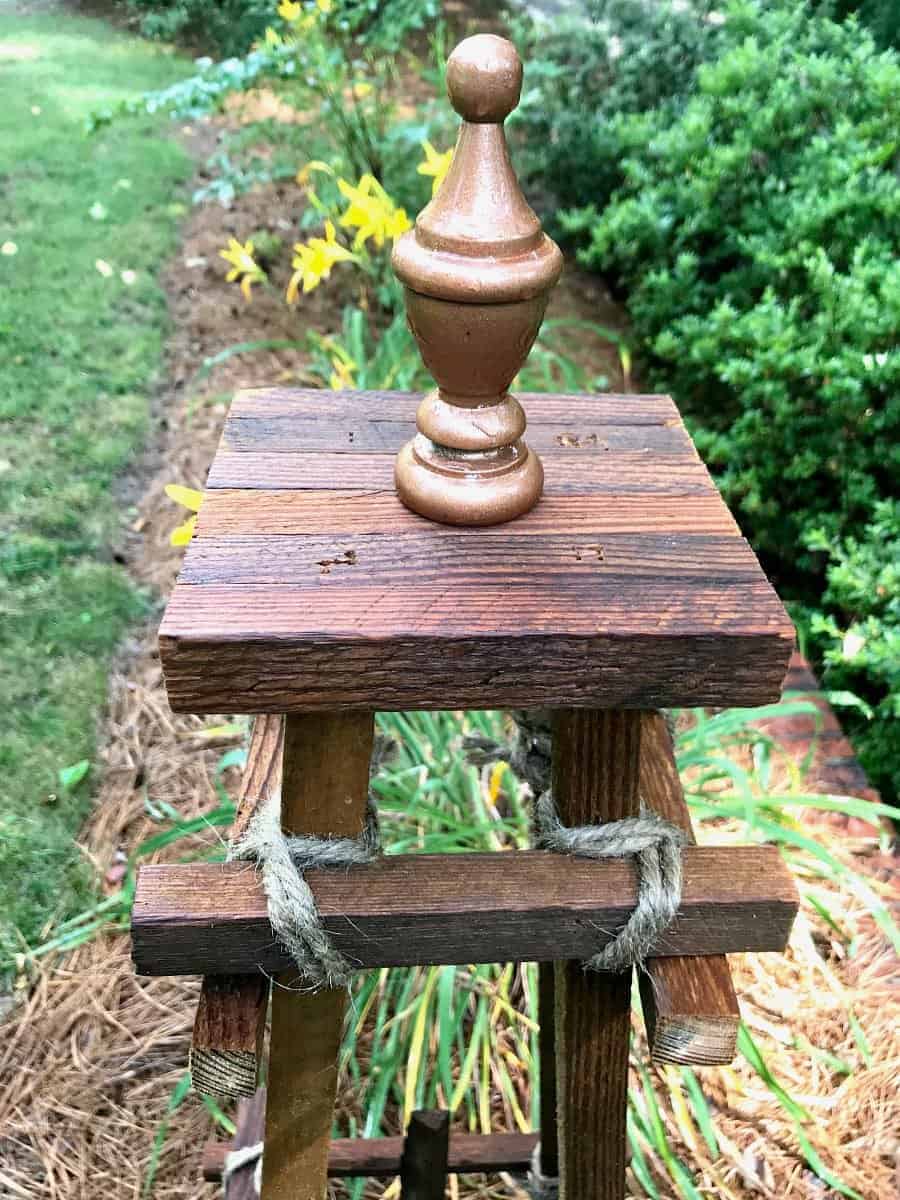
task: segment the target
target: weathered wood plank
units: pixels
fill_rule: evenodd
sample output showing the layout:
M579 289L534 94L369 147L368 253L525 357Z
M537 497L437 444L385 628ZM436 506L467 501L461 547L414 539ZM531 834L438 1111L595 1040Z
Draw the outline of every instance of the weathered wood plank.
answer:
M174 711L314 712L344 708L392 710L503 707L594 707L599 704L629 708L772 703L778 699L777 679L793 643L778 635L728 639L710 629L702 638L672 632L660 637L620 636L585 638L532 635L527 641L494 637L427 638L441 623L435 619L421 633L383 643L365 639L364 633L314 641L279 633L269 639L256 634L244 641L246 631L231 621L227 631L193 631L193 636L170 636L171 621L161 636L169 701ZM189 588L183 588L172 621L190 620ZM494 611L502 612L510 596L499 591L491 598ZM377 613L380 595L371 595L372 613ZM263 590L258 600L262 605L271 598ZM226 600L231 594L224 588L219 599Z
M449 1112L442 1110L421 1110L412 1112L407 1130L401 1160L401 1200L444 1200L448 1170Z
M540 852L525 851L502 854L426 855L391 855L345 872L312 871L307 874L324 925L337 946L360 967L399 965L588 958L624 924L636 900L634 866L622 861L597 862ZM253 867L242 863L207 864L149 865L140 870L132 923L133 956L139 973L184 974L282 970L287 964L285 953L273 940L262 886ZM687 848L684 853L685 879L681 911L654 951L659 955L710 954L739 950L782 950L798 904L792 877L774 846Z
M377 534L362 538L278 536L202 537L189 546L179 578L182 584L220 584L358 588L362 579L367 587L402 588L410 583L409 562L417 562L416 588L437 584L462 589L497 583L530 587L545 578L558 590L580 580L592 584L602 579L614 587L629 576L655 584L700 580L706 585L739 581L763 582L765 577L740 537L703 537L685 534L612 534L601 539L579 538L570 534L541 535L512 544L503 533L473 530L466 540L441 533Z
M532 512L496 530L445 529L405 511L393 491L393 452L354 448L350 453L315 447L381 445L400 438L417 397L275 391L237 399L224 446L215 458L197 530L161 629L161 654L172 704L180 711L308 712L350 707L391 709L470 706L631 707L755 704L777 699L793 638L791 625L685 434L674 406L666 397L527 397L530 415L545 448L546 495ZM242 535L253 540L230 545L217 539Z
M556 1064L557 1052L555 1025L555 965L551 962L538 963L538 990L540 1098L540 1146L538 1168L543 1176L551 1179L558 1176L558 1104Z
M656 1062L701 1065L720 1065L730 1063L735 1056L740 1013L727 959L724 955L686 958L650 958L639 976L642 1005L652 1059ZM647 805L685 832L691 844L695 843L690 817L684 799L669 733L664 719L659 713L649 713L644 716L641 759L641 795Z
M268 418L287 417L295 419L359 417L362 413L381 419L414 422L415 413L423 394L399 391L367 391L363 397L359 391L273 387L240 391L235 395L229 415L231 419L262 417ZM526 408L529 426L587 421L607 425L681 425L680 415L670 396L661 394L553 394L516 392L518 397Z
M269 995L268 980L256 973L204 978L195 1016L189 1060L193 1087L201 1093L231 1097L254 1096L258 1082ZM236 813L229 837L234 841L243 834L259 804L267 800L280 789L284 727L284 717L277 715L260 715L254 722Z
M195 1015L189 1061L193 1089L202 1094L230 1097L248 1097L254 1094L258 1085L270 981L263 975L257 974L205 976Z
M581 963L567 962L556 967L556 1022L559 1122L559 1175L561 1200L622 1200L627 1159L626 1126L632 971L613 976L585 971ZM642 713L591 710L562 712L557 715L553 746L553 793L562 823L572 826L614 821L638 814Z
M357 407L353 413L331 413L326 421L319 417L259 417L229 418L224 429L221 446L228 451L286 453L321 451L350 454L367 453L394 453L415 434L414 416L398 421L369 416ZM526 436L528 445L539 454L604 455L612 451L628 451L657 454L690 452L691 443L682 425L605 425L574 416L570 419L552 424L529 424Z
M220 447L209 470L207 488L314 490L333 487L337 480L343 489L374 490L393 488L395 453L344 453L325 450L287 454L270 451L236 451ZM692 454L664 454L645 451L611 450L603 455L574 455L568 452L549 450L542 454L547 485L556 494L598 495L603 494L667 494L684 495L712 493L714 486L702 462Z
M198 522L201 537L241 534L335 535L393 533L420 533L439 528L402 506L391 488L370 493L331 488L313 492L301 491L238 489L214 489L206 492ZM619 533L738 535L738 526L718 495L683 496L654 494L635 500L634 496L565 496L554 494L551 483L537 508L526 516L503 527L503 536L518 541L541 535L606 536ZM440 527L441 535L466 539L473 530L460 527Z
M266 1133L261 1200L321 1200L325 1193L339 1051L347 993L339 989L310 994L296 991L297 973L282 961L272 997L272 1026L267 1083ZM288 717L285 726L282 780L282 822L286 832L355 837L364 828L374 730L372 713Z
M524 1172L529 1168L538 1138L536 1133L494 1133L486 1135L450 1132L448 1152L448 1172L465 1174L504 1172ZM333 1139L329 1152L328 1175L332 1178L393 1178L399 1173L404 1139L400 1137ZM203 1177L212 1183L221 1180L225 1157L232 1145L225 1142L209 1142L204 1149L202 1164ZM245 1144L254 1144L263 1139L264 1113L260 1104L259 1121L248 1131L249 1139ZM238 1129L245 1123L239 1115Z

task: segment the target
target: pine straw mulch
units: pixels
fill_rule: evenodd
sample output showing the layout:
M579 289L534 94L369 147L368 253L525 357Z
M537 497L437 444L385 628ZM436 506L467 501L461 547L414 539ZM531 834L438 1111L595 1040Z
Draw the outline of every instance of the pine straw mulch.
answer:
M0 1197L35 1198L139 1197L174 1088L185 1072L197 982L183 979L137 979L132 972L127 936L105 934L22 982L22 1002L5 1025L0 1050ZM900 1058L897 962L857 894L825 883L818 892L855 940L852 958L811 908L800 915L788 954L732 960L746 1019L773 1072L813 1117L805 1133L824 1163L868 1200L895 1195L900 1109L897 1092ZM166 595L181 556L168 545L168 533L181 517L163 494L165 482L202 483L216 444L228 395L235 387L303 379L303 355L292 351L230 359L194 397L189 383L203 358L236 338L296 337L300 322L275 294L257 294L249 310L223 282L217 252L230 232L241 237L261 227L279 228L296 196L274 186L239 199L230 211L208 205L191 215L181 252L165 274L175 330L169 345L167 391L160 403L159 440L146 461L142 494L124 552L136 579ZM95 810L79 841L110 894L119 884L123 855L160 828L148 813L146 800L168 803L186 818L207 813L219 804L212 778L224 745L202 735L215 721L170 714L155 647L155 619L126 648L112 677L102 756L104 775ZM723 1198L792 1197L814 1200L836 1194L807 1168L790 1119L753 1071L740 1061L733 1068L698 1071L715 1116L721 1152L715 1162L690 1117L675 1071L653 1072L654 1087L670 1142L693 1171L704 1195ZM199 1153L213 1125L200 1101L191 1095L173 1115L161 1149L153 1195L161 1200L214 1196L216 1189L199 1181ZM823 831L833 851L899 900L894 861L879 854L876 838L849 840ZM303 325L330 333L343 296L323 287L304 303ZM575 276L562 293L560 312L596 305L598 284ZM459 1195L524 1195L508 1177L489 1186L478 1179L453 1184ZM802 1048L805 1040L854 1066L848 1077ZM662 1165L645 1146L661 1197L673 1194ZM353 1089L346 1080L339 1091L345 1116L353 1109ZM868 1045L863 1051L846 1014L852 1010ZM208 142L216 129L200 126L190 134ZM641 1061L645 1045L638 1029L635 1052ZM224 780L234 793L237 775L230 770ZM608 370L615 387L615 362L593 367ZM631 1178L629 1195L644 1195Z

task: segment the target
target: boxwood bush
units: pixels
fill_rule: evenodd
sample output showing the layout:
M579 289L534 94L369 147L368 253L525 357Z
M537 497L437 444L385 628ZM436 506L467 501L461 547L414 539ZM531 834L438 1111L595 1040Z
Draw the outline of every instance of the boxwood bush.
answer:
M610 129L621 150L622 182L604 210L593 204L567 215L568 232L588 240L581 257L625 289L634 326L648 352L651 373L674 392L732 508L797 614L827 683L847 703L869 774L889 796L897 790L896 717L899 704L897 575L884 561L900 544L896 485L900 474L900 353L896 344L900 324L900 64L894 52L882 52L855 19L839 23L790 0L736 0L724 7L713 59L695 69L685 100L614 118Z

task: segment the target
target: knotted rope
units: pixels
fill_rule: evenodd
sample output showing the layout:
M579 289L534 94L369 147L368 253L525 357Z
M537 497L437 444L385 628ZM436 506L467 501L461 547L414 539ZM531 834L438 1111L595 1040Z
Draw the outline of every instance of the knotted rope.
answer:
M348 986L355 967L333 944L322 924L312 892L303 874L308 869L346 867L368 863L378 854L380 847L376 805L369 795L365 828L358 838L286 835L281 826L281 796L277 793L257 809L244 834L230 846L229 860L250 861L258 865L267 899L270 922L278 940L294 958L305 986L313 989ZM396 748L392 739L378 736L375 741L370 769L370 779L392 756Z
M230 1180L238 1171L251 1164L256 1163L252 1183L257 1196L261 1193L262 1179L262 1166L264 1146L263 1141L240 1149L230 1151L226 1154L222 1174L222 1186L223 1194L227 1199Z
M641 964L678 911L681 898L682 874L681 849L685 841L682 831L642 805L640 816L591 826L566 827L560 820L550 791L552 738L549 714L540 710L514 713L516 734L511 747L480 737L465 739L470 758L475 762L506 756L515 774L528 784L534 796L534 844L540 848L594 859L634 857L639 879L637 903L625 925L611 942L585 962L586 969L617 973Z

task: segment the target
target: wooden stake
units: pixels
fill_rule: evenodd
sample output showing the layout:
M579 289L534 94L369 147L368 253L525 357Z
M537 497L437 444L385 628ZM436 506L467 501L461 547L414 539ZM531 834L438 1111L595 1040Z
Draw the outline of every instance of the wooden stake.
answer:
M271 1046L269 1060L262 1200L321 1200L325 1193L339 1051L346 1000L343 990L327 990L311 995L288 989L298 987L296 971L281 973L273 990ZM357 836L364 827L373 736L372 713L346 713L287 717L285 728L282 793L282 823L287 833Z
M642 1006L652 1058L654 1062L703 1065L725 1065L735 1057L740 1012L726 956L650 958L639 978ZM646 805L683 830L693 846L695 840L675 761L671 736L661 713L645 713L641 749L641 796Z
M559 1120L560 1200L620 1200L624 1193L626 1162L626 1125L632 971L617 976L586 972L579 962L559 964L556 969L556 1020ZM558 713L554 743L553 791L560 818L567 825L590 824L633 816L639 812L639 777L642 715L639 711L566 709Z
M443 1200L447 1183L449 1134L449 1112L441 1110L420 1110L412 1113L406 1135L401 1163L401 1200Z
M538 1167L542 1176L554 1178L559 1174L558 1157L558 1116L557 1099L555 1009L555 964L542 962L538 967L539 1064L540 1080L540 1146Z
M258 1085L269 993L269 978L258 973L220 977L204 977L195 1017L190 1054L192 1084L197 1092L228 1097L252 1097ZM235 818L229 836L233 842L245 832L257 808L280 789L284 732L284 716L263 713L254 720Z

